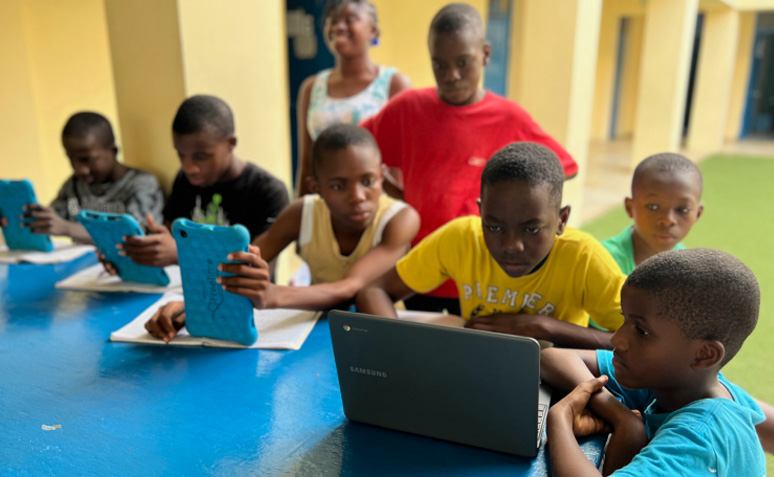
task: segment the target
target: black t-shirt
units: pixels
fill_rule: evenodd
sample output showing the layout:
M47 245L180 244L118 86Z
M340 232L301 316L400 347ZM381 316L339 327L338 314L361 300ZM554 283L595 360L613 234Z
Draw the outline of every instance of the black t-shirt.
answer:
M202 224L228 225L241 224L249 230L252 239L267 230L281 210L289 203L288 193L284 184L265 170L252 163L247 163L241 174L235 179L204 188L192 186L181 170L177 175L169 198L163 212L165 222L171 222L180 217L187 218Z

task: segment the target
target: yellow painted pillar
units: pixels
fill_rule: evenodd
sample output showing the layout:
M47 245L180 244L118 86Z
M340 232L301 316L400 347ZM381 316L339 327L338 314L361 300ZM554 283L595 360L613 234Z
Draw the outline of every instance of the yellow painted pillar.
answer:
M603 6L599 38L598 58L597 62L591 135L592 139L600 141L608 139L610 130L615 83L616 70L618 62L618 53L621 18L613 8L611 2L605 2Z
M627 39L623 59L623 63L620 81L616 133L618 138L631 138L633 134L637 107L637 94L639 85L644 27L644 15L629 17L627 32Z
M632 154L632 163L636 164L648 155L661 152L676 152L679 148L684 116L689 73L698 7L698 0L649 0L646 7L645 27Z
M753 44L755 38L756 16L755 12L742 12L739 19L738 39L735 59L725 133L725 139L730 141L739 139L746 106L752 58Z
M689 126L688 147L691 151L705 153L716 152L722 147L727 121L739 31L739 13L729 8L723 8L707 11L704 16L704 22L695 82L694 94Z
M520 49L522 59L519 63L521 70L510 72L519 76L519 102L545 130L567 149L579 165L579 175L565 185L564 202L573 205L571 223L579 224L582 192L585 175L592 116L594 84L602 7L602 0L559 0L552 2L541 0L524 0L522 7L523 17L519 27L524 29L521 38L524 43Z
M116 99L120 120L124 155L127 163L156 174L167 193L180 166L172 145L171 126L175 111L186 95L183 71L177 5L176 0L105 0L106 12L115 83Z

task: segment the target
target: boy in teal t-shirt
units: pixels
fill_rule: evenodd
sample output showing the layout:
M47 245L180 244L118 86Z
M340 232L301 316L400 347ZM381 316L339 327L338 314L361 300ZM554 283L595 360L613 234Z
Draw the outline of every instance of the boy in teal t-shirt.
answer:
M581 451L575 437L603 431L612 432L605 454L603 475L640 476L704 475L711 476L765 476L765 460L756 430L765 417L758 405L745 391L729 382L720 374L720 369L734 357L757 323L760 306L760 290L755 276L742 262L727 253L710 249L692 249L660 253L648 259L629 276L620 293L624 323L612 337L613 351L599 351L550 348L541 352L541 379L559 390L574 390L549 410L547 427L552 476L571 476L602 475Z

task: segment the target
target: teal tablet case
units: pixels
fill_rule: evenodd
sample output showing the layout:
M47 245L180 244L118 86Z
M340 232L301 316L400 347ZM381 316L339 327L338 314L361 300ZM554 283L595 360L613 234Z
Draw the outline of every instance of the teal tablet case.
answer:
M252 302L248 298L227 292L216 282L217 276L234 276L217 270L220 263L239 263L228 261L226 257L231 253L241 251L248 251L250 236L248 231L242 224L228 227L198 224L186 219L176 219L172 227L172 233L176 241L184 294L186 318L186 327L190 335L234 341L247 346L252 345L259 337L254 323Z
M145 236L144 232L133 216L126 214L119 214L82 210L77 217L78 221L85 227L95 245L104 256L107 261L113 264L122 280L165 286L169 284L169 279L163 268L141 265L133 262L130 257L119 255L115 245L123 241L122 237L134 235Z
M29 228L23 227L21 223L33 221L29 219L22 219L23 207L32 203L37 203L32 184L27 179L18 181L0 180L0 215L8 220L8 226L3 228L3 234L7 245L10 249L33 250L48 252L53 251L53 245L49 236L45 235L32 233Z

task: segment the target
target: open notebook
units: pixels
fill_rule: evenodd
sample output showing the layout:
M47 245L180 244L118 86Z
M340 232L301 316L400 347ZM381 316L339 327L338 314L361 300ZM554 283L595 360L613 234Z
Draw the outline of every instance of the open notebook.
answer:
M80 271L63 280L56 283L55 288L87 291L118 292L158 293L173 292L182 292L182 286L179 266L175 265L164 267L170 281L166 287L153 284L125 281L119 277L108 274L101 263L99 263Z
M36 264L52 264L66 262L73 260L97 249L92 245L86 245L60 241L53 241L54 251L48 252L25 250L9 250L6 244L0 243L0 263L13 263L26 262Z
M285 309L275 309L273 310L254 310L254 317L258 333L258 340L251 346L247 347L238 343L234 342L202 337L196 337L189 335L185 328L181 329L175 339L171 341L168 345L187 346L208 346L238 348L281 349L299 350L320 316L321 312ZM167 293L128 324L120 329L112 333L110 337L111 341L117 341L165 345L163 341L153 337L145 330L144 325L158 309L162 305L170 301L183 301L183 296L176 293Z

